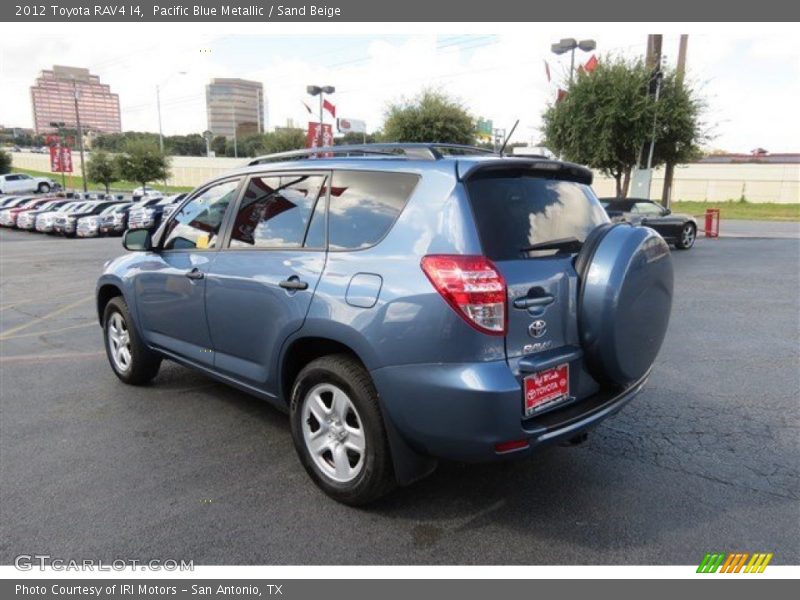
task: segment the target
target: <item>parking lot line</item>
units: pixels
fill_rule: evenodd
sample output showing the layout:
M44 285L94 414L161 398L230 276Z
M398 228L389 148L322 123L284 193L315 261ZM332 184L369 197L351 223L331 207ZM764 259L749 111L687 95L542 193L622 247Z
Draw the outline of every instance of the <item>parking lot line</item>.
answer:
M6 335L0 336L1 341L39 336L44 335L50 335L87 327L92 326L98 326L97 321L91 321L67 327L42 331L31 332L15 335Z
M66 359L73 359L94 358L104 356L106 352L100 351L94 352L59 353L39 354L34 354L10 356L0 356L0 363L29 362L46 362L51 360Z
M5 305L0 306L0 312L11 309L37 302L41 302L41 298L29 298L24 300L14 301ZM78 290L74 290L70 292L64 292L59 295L62 299L65 297L70 297L85 293L85 288Z
M0 340L6 339L11 335L36 324L49 319L63 313L84 303L93 298L93 295L88 295L79 300L59 308L40 317L37 317L28 322L12 328L4 332L0 333Z

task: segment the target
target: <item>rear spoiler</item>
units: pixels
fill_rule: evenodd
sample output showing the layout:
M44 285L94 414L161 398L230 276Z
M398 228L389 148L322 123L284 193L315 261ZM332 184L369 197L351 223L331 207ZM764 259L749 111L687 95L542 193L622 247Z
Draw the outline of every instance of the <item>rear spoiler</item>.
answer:
M470 161L459 161L457 171L460 180L465 181L480 176L499 176L503 173L528 174L548 177L590 185L593 180L593 174L591 170L583 166L567 162L526 158L504 157L501 159L476 162Z

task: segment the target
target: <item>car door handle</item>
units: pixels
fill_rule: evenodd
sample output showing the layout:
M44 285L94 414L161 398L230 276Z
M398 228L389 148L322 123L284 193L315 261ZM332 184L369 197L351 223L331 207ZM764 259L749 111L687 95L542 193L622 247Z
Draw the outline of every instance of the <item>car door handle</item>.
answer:
M205 273L197 268L193 268L193 269L185 273L186 277L192 280L200 280L205 277Z
M520 309L527 309L546 306L550 304L554 301L554 297L551 295L543 295L545 296L517 298L513 302L513 307Z
M304 290L308 288L308 283L299 279L298 277L293 276L285 280L279 282L279 286L285 289L290 290Z

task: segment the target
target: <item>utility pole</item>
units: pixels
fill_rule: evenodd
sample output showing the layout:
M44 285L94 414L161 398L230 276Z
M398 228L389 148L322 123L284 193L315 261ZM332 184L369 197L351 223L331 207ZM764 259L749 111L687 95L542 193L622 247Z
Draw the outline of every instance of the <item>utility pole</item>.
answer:
M688 43L688 34L681 34L680 38L676 70L676 84L679 89L683 87L684 78L685 76L686 58ZM671 162L667 162L665 166L664 181L661 200L662 204L665 208L669 208L671 198L675 164Z
M162 153L164 152L164 146L162 126L161 108L160 99L160 86L156 84L157 106L158 117L159 139L159 146Z
M233 116L233 131L234 153L234 157L238 159L238 153L237 130L237 125L236 108L235 99L232 104Z
M88 192L85 168L83 135L79 112L79 93L77 89L77 81L73 78L74 101L77 129L81 167L81 173L83 181L83 188L84 192Z
M319 141L318 144L319 147L324 147L323 120L324 117L323 112L323 94L324 93L320 92L319 97L319 122L320 124L318 132Z
M662 34L648 34L647 43L646 66L652 70L657 68L660 66L661 60L663 36Z

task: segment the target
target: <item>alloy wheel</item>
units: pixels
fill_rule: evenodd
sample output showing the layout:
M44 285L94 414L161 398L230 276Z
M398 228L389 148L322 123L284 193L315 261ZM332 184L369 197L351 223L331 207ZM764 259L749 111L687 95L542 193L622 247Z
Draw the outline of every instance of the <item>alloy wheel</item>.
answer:
M314 463L323 474L332 480L341 483L351 482L362 472L366 454L366 441L362 421L350 397L340 388L332 384L325 383L313 387L304 398L302 410L302 428L304 443Z
M682 235L682 243L684 247L688 248L692 246L694 242L695 236L695 228L691 225L686 225L683 230Z
M109 320L107 328L107 341L112 359L116 368L121 372L126 372L130 369L132 361L130 334L124 319L120 313L114 312Z

